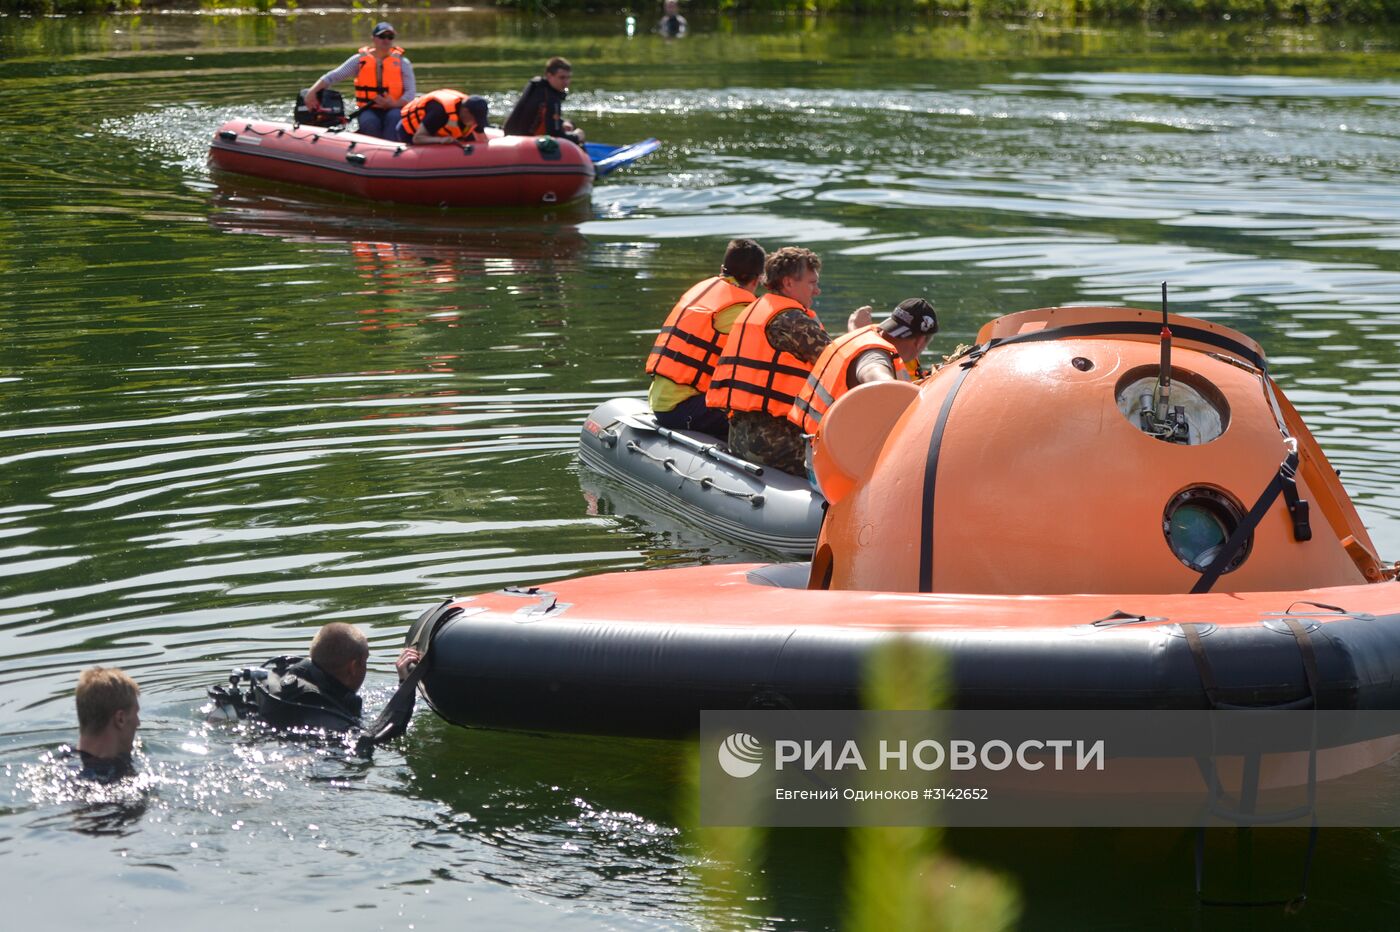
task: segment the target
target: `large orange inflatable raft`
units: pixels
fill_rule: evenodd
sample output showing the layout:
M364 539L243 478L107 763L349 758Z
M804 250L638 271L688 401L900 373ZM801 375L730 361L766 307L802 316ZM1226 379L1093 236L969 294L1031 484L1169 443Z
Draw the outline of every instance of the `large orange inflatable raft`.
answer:
M209 162L215 169L317 188L376 201L454 207L487 207L561 204L590 193L595 176L594 163L588 152L566 139L504 136L491 129L489 140L468 145L433 145L411 146L351 132L278 122L233 119L219 128L210 145Z
M1164 341L1162 314L1129 308L1076 307L1033 310L1000 318L982 328L975 348L916 387L897 382L864 386L837 400L814 443L817 475L831 503L812 564L714 566L611 574L454 599L423 615L408 640L428 652L421 690L440 715L459 724L633 735L682 736L697 731L700 710L858 708L863 664L873 647L899 636L936 646L947 658L954 707L970 709L1176 709L1247 708L1400 709L1400 593L1322 450L1268 374L1265 353L1252 339L1219 324L1172 315Z

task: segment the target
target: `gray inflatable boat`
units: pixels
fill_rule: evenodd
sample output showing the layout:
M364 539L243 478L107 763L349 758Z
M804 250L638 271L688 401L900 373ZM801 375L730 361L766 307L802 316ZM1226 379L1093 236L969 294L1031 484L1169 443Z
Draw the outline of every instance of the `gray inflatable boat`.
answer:
M642 501L728 540L780 555L810 558L824 513L825 500L803 479L732 456L713 436L691 431L672 431L657 425L644 398L618 398L602 403L589 414L580 433L579 458L588 467L619 484Z

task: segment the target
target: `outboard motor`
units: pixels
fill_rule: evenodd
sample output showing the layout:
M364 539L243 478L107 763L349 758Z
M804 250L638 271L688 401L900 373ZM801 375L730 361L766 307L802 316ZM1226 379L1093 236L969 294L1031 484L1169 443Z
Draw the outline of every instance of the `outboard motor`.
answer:
M333 89L325 88L319 94L320 109L312 110L306 105L306 98L310 89L303 90L298 93L294 110L293 123L299 125L306 125L327 128L340 128L348 123L341 94Z

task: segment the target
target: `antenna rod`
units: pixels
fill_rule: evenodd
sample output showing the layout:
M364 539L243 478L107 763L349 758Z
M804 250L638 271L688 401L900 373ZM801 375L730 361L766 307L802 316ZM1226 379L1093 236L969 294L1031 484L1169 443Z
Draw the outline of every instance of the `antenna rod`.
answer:
M1162 326L1160 337L1161 352L1159 366L1159 378L1154 393L1154 415L1159 428L1166 422L1170 404L1171 374L1171 333L1168 322L1167 282L1163 281L1161 285L1161 302Z

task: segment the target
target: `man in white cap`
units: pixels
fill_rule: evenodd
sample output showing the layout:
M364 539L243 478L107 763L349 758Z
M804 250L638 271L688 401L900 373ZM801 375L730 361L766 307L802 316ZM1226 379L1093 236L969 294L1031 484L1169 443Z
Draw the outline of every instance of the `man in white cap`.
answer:
M414 71L402 48L395 45L396 33L391 23L380 21L372 28L371 44L360 49L338 67L326 73L312 85L305 98L307 106L313 110L320 109L319 93L324 89L353 75L360 133L387 139L396 139L402 107L417 96Z

